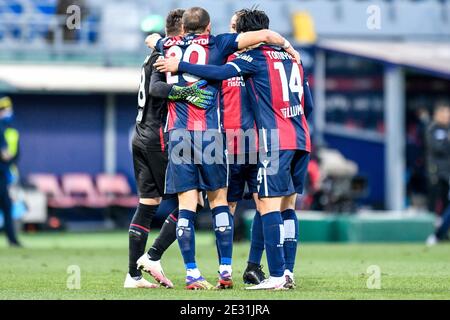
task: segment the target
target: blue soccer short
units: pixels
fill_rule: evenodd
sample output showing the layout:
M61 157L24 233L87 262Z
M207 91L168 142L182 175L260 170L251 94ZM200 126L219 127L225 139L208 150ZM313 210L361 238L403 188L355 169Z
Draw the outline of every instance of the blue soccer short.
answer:
M278 197L291 195L295 193L302 194L303 192L304 186L310 155L308 152L301 150L280 150L277 157L277 153L272 153L269 157L260 155L258 163L258 191L259 197Z
M165 192L166 194L183 192L196 189L200 190L213 191L228 186L228 171L227 154L225 140L223 134L217 131L190 131L182 129L176 129L169 132L168 151L168 155L169 161L166 175Z
M247 153L240 155L235 155L232 160L230 155L230 166L229 164L230 174L229 183L227 197L228 202L236 202L242 200L245 190L245 185L247 185L248 191L250 194L257 193L257 175L258 173L257 156L256 154L251 155ZM240 161L239 156L243 156L243 161Z

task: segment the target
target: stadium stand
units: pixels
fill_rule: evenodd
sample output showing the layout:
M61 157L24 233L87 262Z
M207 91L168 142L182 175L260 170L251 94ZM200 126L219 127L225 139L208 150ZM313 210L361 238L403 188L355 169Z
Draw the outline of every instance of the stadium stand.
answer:
M197 6L204 7L211 12L214 33L228 32L229 18L236 10L258 4L260 8L270 13L272 28L289 37L293 35L294 18L298 20L299 12L307 13L314 21L315 30L320 37L343 38L353 37L374 39L381 38L410 39L450 39L450 2L431 0L413 1L359 0L306 0L302 1L286 0L235 1L227 0L208 1L204 0L177 0L161 2L154 2L141 0L123 1L70 1L81 6L81 27L68 32L64 26L69 15L63 10L65 1L61 0L1 0L0 6L0 60L9 60L51 61L59 60L122 65L139 64L145 51L141 44L144 33L141 27L141 22L150 15L163 17L169 8ZM367 18L372 12L374 6L379 9L381 21L380 28L372 29L367 27ZM123 12L127 12L127 19L121 19Z
M28 181L38 189L38 190L47 195L47 204L49 208L58 209L65 209L75 207L76 203L75 199L70 196L64 194L64 193L60 186L56 175L50 174L36 174L29 175Z
M77 206L83 206L95 208L104 208L114 206L128 208L134 208L138 202L138 197L133 194L130 186L125 176L121 174L99 174L93 178L89 175L80 173L74 173L66 174L61 177L62 182L61 186L56 175L44 173L29 174L28 181L29 183L47 196L48 208L63 209L73 208ZM96 181L94 186L93 179Z
M62 176L62 186L65 194L72 196L75 200L77 205L84 207L91 208L106 208L108 205L108 200L105 195L101 195L95 186L92 179L89 175L81 173L70 173Z
M96 182L97 188L99 192L102 196L107 197L109 201L109 205L114 206L129 208L135 208L138 203L138 197L132 194L131 188L125 176L120 174L115 175L103 174L99 174L96 178Z

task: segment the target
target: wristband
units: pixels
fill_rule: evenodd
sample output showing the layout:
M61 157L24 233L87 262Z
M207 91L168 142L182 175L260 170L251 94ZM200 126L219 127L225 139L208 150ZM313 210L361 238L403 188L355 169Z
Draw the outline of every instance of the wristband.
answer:
M291 45L289 41L285 39L284 46L283 44L283 49L288 49Z

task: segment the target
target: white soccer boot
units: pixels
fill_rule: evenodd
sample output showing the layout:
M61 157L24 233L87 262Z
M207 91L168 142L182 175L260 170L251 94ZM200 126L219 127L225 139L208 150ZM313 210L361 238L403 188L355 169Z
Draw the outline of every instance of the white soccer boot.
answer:
M274 277L270 276L269 278L264 280L259 284L254 286L247 287L244 289L249 290L289 290L286 286L286 278L285 276L279 277Z
M430 234L426 240L426 245L430 247L435 245L438 244L438 240L435 234L431 234L431 236Z
M138 269L140 269L148 273L159 283L163 286L167 288L172 288L174 287L172 282L165 275L161 265L160 260L156 261L154 261L150 260L147 253L144 253L137 261L137 265Z
M128 273L125 280L124 284L124 288L157 288L160 286L159 285L152 283L151 283L144 278L142 276L141 278L137 280L135 279Z
M290 289L294 289L296 286L294 276L294 274L287 269L286 269L284 273L284 276L286 280L285 288Z

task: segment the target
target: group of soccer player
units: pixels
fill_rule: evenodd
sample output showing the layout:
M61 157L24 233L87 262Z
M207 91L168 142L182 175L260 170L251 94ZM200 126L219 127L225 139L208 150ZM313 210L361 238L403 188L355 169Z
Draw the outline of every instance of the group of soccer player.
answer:
M166 21L166 37L162 38L156 34L147 37L146 44L154 50L144 63L138 97L138 113L133 143L133 160L140 201L129 228L129 270L123 286L129 288L153 288L158 286L142 278L142 271L148 272L161 286L172 288L173 284L164 273L160 261L163 253L177 239L186 270L186 289L224 289L233 287L232 270L232 257L235 209L246 191L252 194L256 207L251 234L251 241L248 264L242 278L250 290L267 289L281 290L295 288L294 267L297 248L298 224L295 208L297 194L302 194L311 145L307 119L312 111L311 95L298 52L294 50L289 42L277 33L269 30L269 18L262 10L244 9L235 13L231 19L230 33L212 36L209 13L202 8L194 7L186 10L178 9L169 12ZM213 287L201 274L196 262L195 241L195 221L198 210L204 206L202 192L206 194L212 214L219 264L219 275L217 285ZM168 214L159 235L147 253L145 248L152 218L160 205ZM270 276L266 278L261 266L262 253L265 249Z

